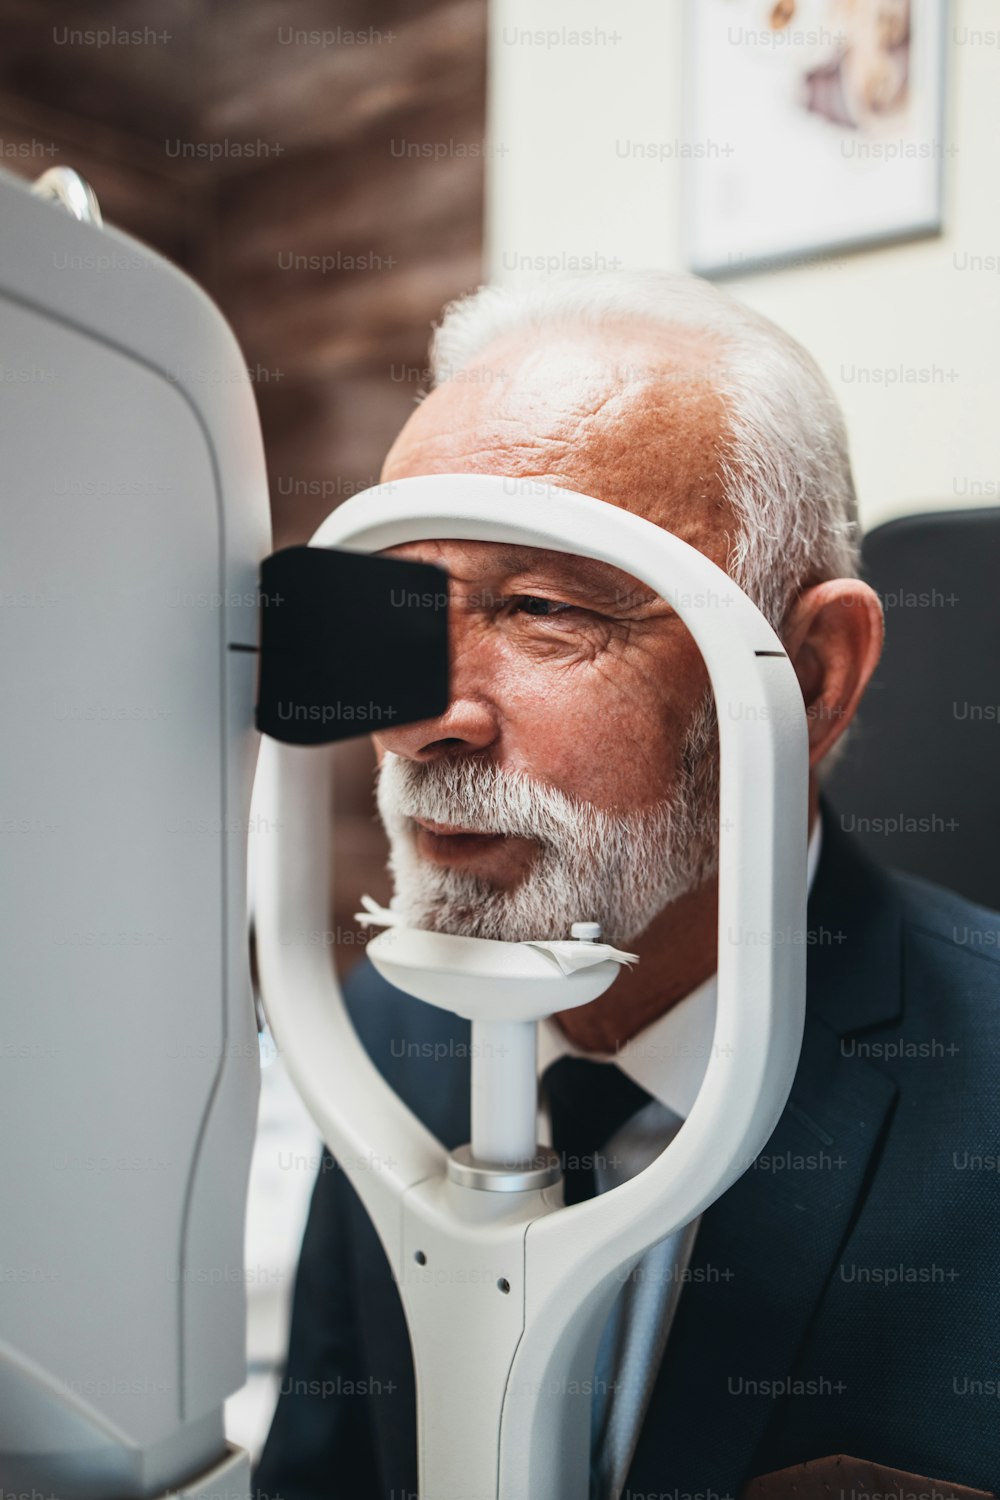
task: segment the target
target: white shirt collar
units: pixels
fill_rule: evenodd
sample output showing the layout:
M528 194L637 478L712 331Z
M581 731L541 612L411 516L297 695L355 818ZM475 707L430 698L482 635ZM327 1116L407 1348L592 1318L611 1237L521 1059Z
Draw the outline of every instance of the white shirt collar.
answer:
M707 1068L715 1025L716 1001L716 978L714 974L633 1037L613 1055L586 1052L576 1047L552 1017L538 1023L538 1072L540 1077L551 1063L564 1054L585 1057L595 1061L615 1061L622 1071L678 1116L685 1119L692 1108ZM821 849L821 817L817 817L809 842L807 858L807 892L812 889Z

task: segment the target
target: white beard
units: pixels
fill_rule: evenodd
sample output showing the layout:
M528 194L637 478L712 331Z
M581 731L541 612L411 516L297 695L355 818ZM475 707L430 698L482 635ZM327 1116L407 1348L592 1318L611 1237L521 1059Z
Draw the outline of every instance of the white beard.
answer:
M572 798L551 786L467 756L421 763L386 752L378 777L376 802L391 845L389 867L394 882L395 904L412 927L513 942L568 938L574 921L599 921L605 940L623 946L634 942L664 907L704 882L716 871L718 854L718 766L714 701L709 690L696 711L683 748L677 782L671 797L647 810L618 816ZM540 847L527 874L512 889L498 889L480 876L425 861L417 852L413 818L535 840Z

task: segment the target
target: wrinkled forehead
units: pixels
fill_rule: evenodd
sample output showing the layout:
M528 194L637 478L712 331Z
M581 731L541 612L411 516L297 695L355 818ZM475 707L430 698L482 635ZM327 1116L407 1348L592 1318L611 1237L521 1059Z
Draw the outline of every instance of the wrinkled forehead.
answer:
M702 330L685 328L651 329L632 320L600 328L557 328L514 333L497 340L428 395L407 421L386 458L382 480L450 472L503 474L515 481L536 481L592 495L666 527L724 566L736 521L726 496L724 473L729 438L728 411L724 395L725 351L717 340Z

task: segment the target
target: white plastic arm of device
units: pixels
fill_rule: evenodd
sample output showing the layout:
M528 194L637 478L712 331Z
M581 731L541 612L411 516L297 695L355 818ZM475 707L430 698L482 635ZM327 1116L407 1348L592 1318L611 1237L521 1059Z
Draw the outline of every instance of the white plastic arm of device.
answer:
M647 1169L609 1195L555 1211L549 1194L519 1228L522 1252L497 1338L497 1368L474 1394L437 1335L445 1300L426 1315L412 1277L412 1223L439 1233L441 1246L471 1233L456 1211L459 1190L440 1192L445 1150L396 1096L369 1060L345 1012L326 949L300 936L328 924L330 752L263 744L255 808L273 820L255 883L258 959L267 1011L291 1073L327 1142L366 1205L397 1275L415 1349L423 1500L472 1495L577 1497L587 1492L584 1444L590 1412L565 1396L567 1377L590 1378L599 1334L621 1277L646 1248L704 1212L751 1164L770 1135L787 1100L799 1053L804 1015L807 818L807 740L804 706L795 673L774 630L731 579L699 551L651 522L590 497L536 483L484 475L432 475L376 486L341 505L316 532L311 544L373 552L410 541L449 538L532 546L598 559L642 581L676 609L704 657L718 712L720 758L717 1022L707 1072L692 1112L668 1148ZM497 1194L479 1193L478 1218ZM446 1338L471 1337L464 1323Z

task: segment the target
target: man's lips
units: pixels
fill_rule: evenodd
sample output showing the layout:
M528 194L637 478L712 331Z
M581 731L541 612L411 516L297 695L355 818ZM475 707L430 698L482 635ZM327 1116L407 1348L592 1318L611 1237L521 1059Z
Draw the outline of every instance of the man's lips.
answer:
M414 822L416 829L416 841L420 853L430 860L445 863L460 861L465 857L472 858L504 844L507 838L505 834L473 829L457 825L440 824L427 819L415 818Z
M451 837L456 836L487 837L504 837L504 835L460 826L437 823L427 819L416 818L412 820L422 829L437 836Z

